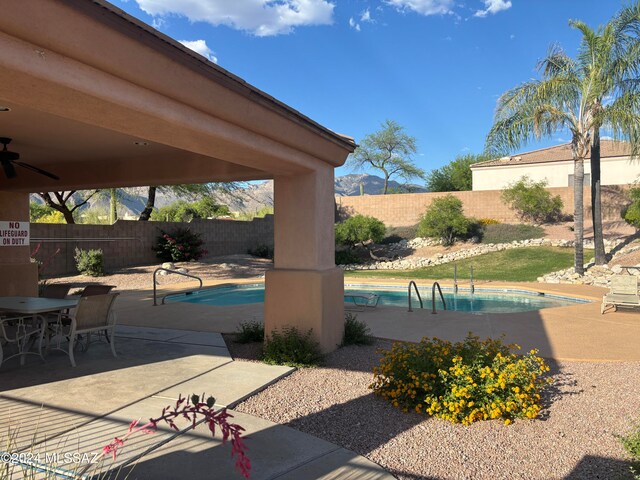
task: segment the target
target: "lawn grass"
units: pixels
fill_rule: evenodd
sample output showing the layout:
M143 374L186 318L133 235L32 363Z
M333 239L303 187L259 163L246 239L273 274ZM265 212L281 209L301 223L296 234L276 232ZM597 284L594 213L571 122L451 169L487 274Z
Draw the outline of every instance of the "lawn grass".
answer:
M548 273L573 266L574 248L550 247L526 247L495 252L457 261L458 272L458 280L462 282L469 277L471 265L474 270L474 279L479 280L508 281L536 281L538 277ZM349 277L406 278L414 279L453 280L454 262L445 264L411 270L380 270L346 271L345 275ZM589 259L593 254L593 250L584 250L585 259Z

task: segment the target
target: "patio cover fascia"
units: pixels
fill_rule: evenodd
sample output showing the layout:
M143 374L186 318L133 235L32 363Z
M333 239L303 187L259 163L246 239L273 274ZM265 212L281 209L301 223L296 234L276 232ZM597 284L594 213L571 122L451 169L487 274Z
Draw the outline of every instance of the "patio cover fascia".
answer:
M333 172L356 147L352 139L332 132L106 2L99 0L6 0L0 20L0 104L12 110L0 113L0 136L15 138L10 149L21 153L21 160L58 174L60 182L20 169L17 178L9 180L0 174L0 220L28 221L28 192L90 188L275 178L275 269L267 277L265 316L267 331L288 324L313 329L325 349L330 349L340 342L339 333L342 317L342 275L333 261ZM0 293L33 293L36 285L35 266L29 262L29 247L0 247L0 266L6 274L0 280ZM294 302L287 301L294 292Z

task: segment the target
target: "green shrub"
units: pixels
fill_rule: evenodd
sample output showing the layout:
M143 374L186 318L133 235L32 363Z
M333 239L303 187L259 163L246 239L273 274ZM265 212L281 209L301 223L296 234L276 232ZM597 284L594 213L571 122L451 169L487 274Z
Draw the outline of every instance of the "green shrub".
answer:
M281 332L274 330L266 339L263 352L262 359L265 363L279 365L286 365L296 367L310 367L319 365L323 358L319 345L312 337L312 331L310 330L305 334L300 333L295 327L284 327Z
M502 192L502 199L525 220L540 223L558 221L562 216L562 209L564 205L560 196L552 196L550 192L546 189L547 183L546 181L535 182L525 175L521 179L511 184Z
M640 423L635 428L635 430L625 437L621 437L620 439L624 448L632 458L632 463L630 467L635 479L640 480Z
M482 239L482 243L490 243L494 244L503 243L511 243L509 242L538 238L542 238L544 235L544 228L538 226L523 224L489 224L484 227L484 231Z
M209 252L202 248L203 242L200 235L192 232L188 229L180 228L170 234L163 232L157 239L155 251L158 258L164 261L186 261L197 260Z
M238 343L243 343L264 342L264 323L256 321L251 322L243 322L239 325L235 340Z
M269 245L264 244L260 244L254 249L250 249L246 252L250 255L261 258L269 259L274 260L274 247Z
M640 188L633 188L629 190L628 195L632 203L622 211L622 216L626 222L637 229L640 229Z
M417 232L420 237L432 237L441 238L443 245L452 245L456 238L463 238L467 236L473 221L463 215L463 204L459 199L452 195L447 195L433 200L431 204L427 207L426 211L419 223Z
M515 418L535 418L541 410L540 397L541 389L549 382L541 377L550 369L534 350L522 356L511 352L517 345L506 345L500 340L487 339L483 341L470 333L464 341L456 343L424 337L419 344L400 342L394 344L391 350L384 353L379 367L374 368L374 382L371 386L375 393L390 401L394 406L438 417L454 423L469 424L479 420L501 419L508 425Z
M83 250L76 247L74 257L77 270L82 274L93 276L100 276L104 275L104 264L103 253L101 249L87 250Z
M379 220L370 216L356 215L342 222L335 225L335 231L336 243L343 245L354 246L357 244L372 241L375 243L381 242L384 237L386 229L384 224Z
M351 250L335 250L335 261L336 265L342 265L357 264L362 263L361 258Z
M347 313L345 316L345 330L342 344L343 346L352 345L370 345L374 343L374 339L371 334L370 330L366 323L357 319L357 316L351 313Z

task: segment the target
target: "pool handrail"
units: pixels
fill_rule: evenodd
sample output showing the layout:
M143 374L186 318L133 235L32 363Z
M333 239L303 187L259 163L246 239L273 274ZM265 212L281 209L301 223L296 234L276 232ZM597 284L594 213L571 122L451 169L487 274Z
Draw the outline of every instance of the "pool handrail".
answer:
M203 282L201 278L197 276L161 267L160 267L153 271L153 306L157 306L157 273L160 271L164 271L168 273L175 274L195 279L199 281L199 286L197 290L201 290L203 286ZM173 293L164 295L161 301L161 304L164 305L166 297L173 294Z
M435 298L435 290L437 286L442 301L443 303L443 308L446 312L447 309L446 304L440 284L437 281L433 283L432 290L432 314L436 314L437 313L436 309Z
M413 312L411 305L411 286L413 285L419 300L421 310L423 307L423 302L420 295L417 285L415 281L410 281L408 285L408 312Z

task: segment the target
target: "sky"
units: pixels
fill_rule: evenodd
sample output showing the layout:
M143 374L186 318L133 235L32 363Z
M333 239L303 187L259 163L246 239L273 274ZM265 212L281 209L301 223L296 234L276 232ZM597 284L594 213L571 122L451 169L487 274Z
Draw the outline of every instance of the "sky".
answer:
M418 152L414 159L417 165L427 171L440 167L462 154L482 152L486 135L491 126L496 102L500 94L537 75L536 65L553 43L559 44L572 56L576 54L581 36L567 24L570 19L582 20L594 28L608 21L626 2L619 0L111 0L115 5L208 58L227 70L333 131L354 137L357 142L377 130L385 119L395 120L417 139ZM520 149L525 151L568 141L569 137L561 132L549 139ZM339 167L335 175L351 173L351 168Z

